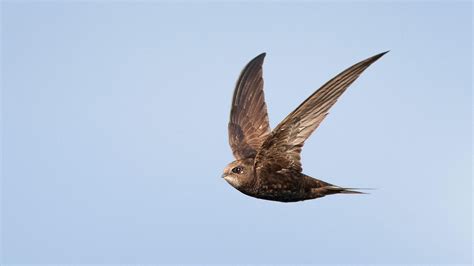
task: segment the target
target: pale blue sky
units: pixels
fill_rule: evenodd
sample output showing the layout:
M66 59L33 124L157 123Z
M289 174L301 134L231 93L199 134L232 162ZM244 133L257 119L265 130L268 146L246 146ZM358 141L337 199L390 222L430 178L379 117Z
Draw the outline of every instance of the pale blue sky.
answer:
M469 263L471 259L472 229L471 133L472 7L470 3L291 3L175 4L146 2L138 3L24 3L2 2L2 17L2 255L2 263L251 263ZM227 120L234 83L242 67L258 53L267 52L264 68L266 98L273 127L324 82L357 61L386 50L392 51L369 68L338 102L320 128L307 142L303 151L303 165L305 173L341 186L378 188L369 195L343 195L290 204L258 200L241 194L220 178L223 167L233 159L227 141Z

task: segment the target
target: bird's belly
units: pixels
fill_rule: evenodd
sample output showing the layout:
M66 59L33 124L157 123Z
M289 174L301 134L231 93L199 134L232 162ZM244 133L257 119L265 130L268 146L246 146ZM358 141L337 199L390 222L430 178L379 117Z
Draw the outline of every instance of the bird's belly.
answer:
M299 182L274 182L272 183L262 183L258 185L255 191L255 195L251 195L257 198L276 201L285 202L292 202L301 201L307 199L306 194L302 189L301 191L301 186Z

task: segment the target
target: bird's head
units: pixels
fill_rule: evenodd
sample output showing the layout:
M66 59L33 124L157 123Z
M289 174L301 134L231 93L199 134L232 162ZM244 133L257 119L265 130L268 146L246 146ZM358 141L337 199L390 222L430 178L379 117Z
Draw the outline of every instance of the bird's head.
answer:
M227 182L237 189L246 185L249 185L254 179L254 161L253 157L248 159L238 160L232 162L225 167L224 172L222 176Z

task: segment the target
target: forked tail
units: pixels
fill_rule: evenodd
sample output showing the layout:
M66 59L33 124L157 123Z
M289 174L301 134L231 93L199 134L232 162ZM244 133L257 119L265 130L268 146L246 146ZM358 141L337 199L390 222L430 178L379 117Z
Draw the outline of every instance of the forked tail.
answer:
M323 197L327 195L338 194L368 194L367 192L359 191L360 190L372 190L372 188L348 188L337 186L327 182L305 175L304 177L306 182L307 186L311 187L308 197L313 198Z
M345 188L332 185L325 187L325 188L330 191L334 191L335 193L354 194L368 194L370 193L359 191L357 190L373 190L373 188Z
M368 194L370 193L359 191L360 190L373 190L370 188L345 188L333 185L329 185L327 186L323 186L318 188L314 188L312 189L312 193L315 198L319 197L323 197L327 195L338 194Z

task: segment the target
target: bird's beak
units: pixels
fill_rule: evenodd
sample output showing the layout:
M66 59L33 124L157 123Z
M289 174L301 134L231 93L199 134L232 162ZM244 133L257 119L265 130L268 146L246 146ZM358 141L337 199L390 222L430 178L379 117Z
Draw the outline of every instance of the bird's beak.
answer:
M227 175L223 174L222 173L221 178L223 178Z

